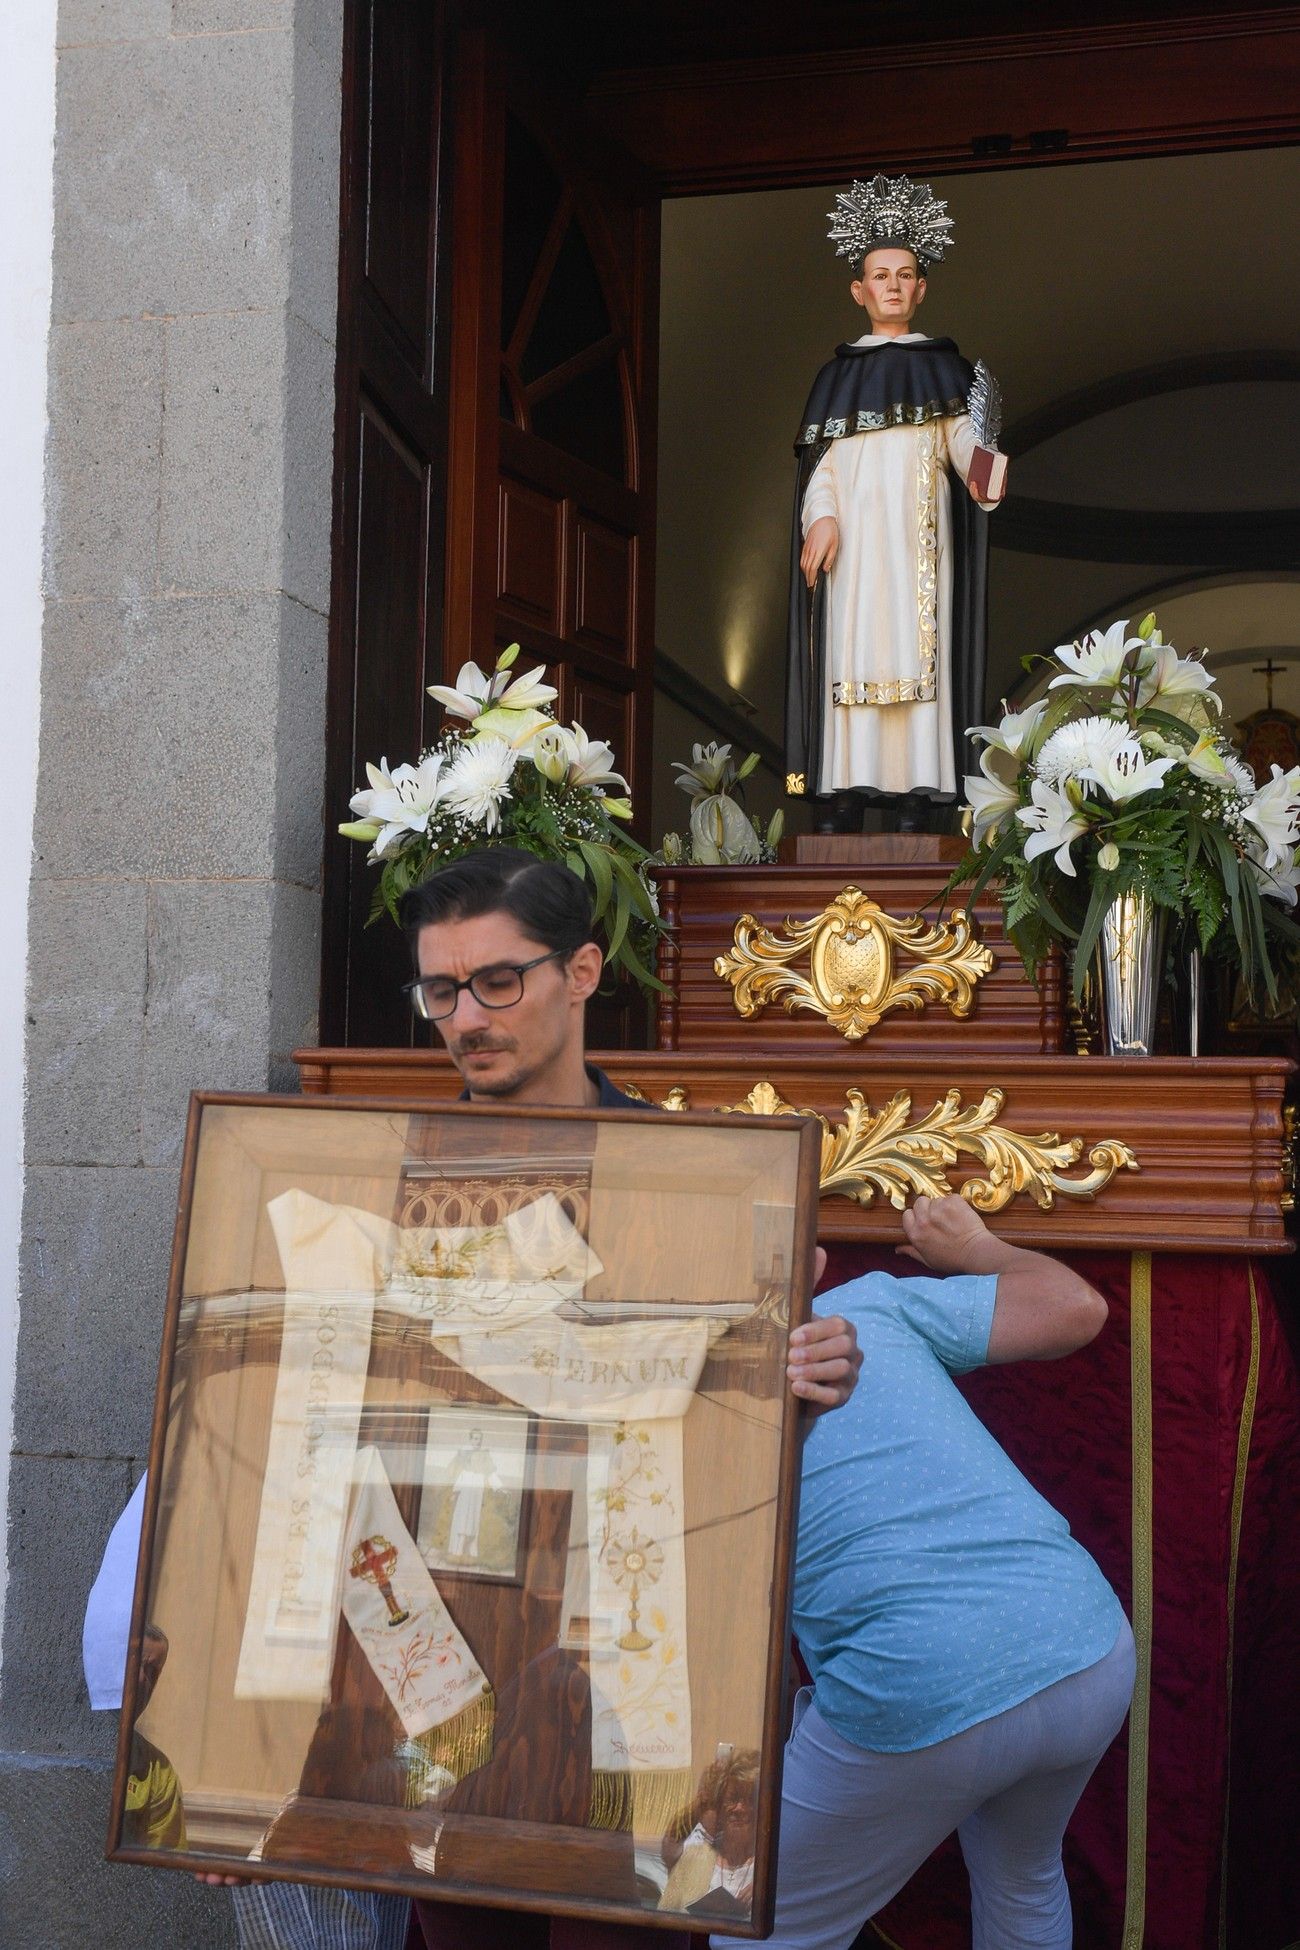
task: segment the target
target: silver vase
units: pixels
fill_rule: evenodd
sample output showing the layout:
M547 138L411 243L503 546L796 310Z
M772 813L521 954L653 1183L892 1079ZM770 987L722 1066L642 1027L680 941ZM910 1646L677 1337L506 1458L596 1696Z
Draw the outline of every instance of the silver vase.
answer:
M1165 910L1154 903L1144 891L1135 891L1117 896L1105 913L1096 950L1104 1053L1119 1056L1150 1056L1153 1050L1158 1003L1164 965Z

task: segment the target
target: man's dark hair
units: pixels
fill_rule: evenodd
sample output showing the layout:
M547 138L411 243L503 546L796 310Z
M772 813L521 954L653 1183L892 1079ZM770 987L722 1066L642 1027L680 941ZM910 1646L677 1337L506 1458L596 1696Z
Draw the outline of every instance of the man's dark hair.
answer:
M499 913L510 915L528 937L550 951L571 953L593 938L591 898L584 882L567 867L513 847L490 847L468 854L432 874L403 897L400 907L401 922L414 957L418 954L418 936L426 925Z

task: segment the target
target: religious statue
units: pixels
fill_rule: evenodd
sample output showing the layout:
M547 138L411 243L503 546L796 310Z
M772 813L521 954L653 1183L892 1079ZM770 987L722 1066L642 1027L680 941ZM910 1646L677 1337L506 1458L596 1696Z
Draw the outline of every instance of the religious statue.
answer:
M983 716L988 512L1005 488L1006 458L995 450L1001 399L985 367L972 368L949 338L932 339L911 328L926 291L926 273L951 245L952 220L927 186L879 176L837 196L829 238L856 271L850 295L868 313L870 332L841 347L814 380L796 444L798 470L793 525L786 736L788 793L816 796L819 831L859 831L865 802L885 800L893 824L906 831L924 828L933 806L955 803L968 769L963 734Z

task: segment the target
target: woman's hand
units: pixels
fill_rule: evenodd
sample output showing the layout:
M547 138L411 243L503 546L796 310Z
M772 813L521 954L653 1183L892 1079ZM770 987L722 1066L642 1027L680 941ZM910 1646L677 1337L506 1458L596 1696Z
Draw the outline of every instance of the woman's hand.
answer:
M800 557L800 567L808 587L812 588L820 571L829 572L834 565L839 545L839 530L837 520L832 516L823 516L813 521L807 531Z

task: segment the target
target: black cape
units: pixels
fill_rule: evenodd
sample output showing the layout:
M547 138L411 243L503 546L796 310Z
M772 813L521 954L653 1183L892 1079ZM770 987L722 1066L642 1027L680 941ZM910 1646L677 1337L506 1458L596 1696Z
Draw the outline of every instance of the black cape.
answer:
M819 794L824 710L828 701L825 652L825 575L809 593L800 569L802 504L811 474L833 439L862 436L889 426L922 423L963 413L975 372L950 339L940 338L870 347L841 345L814 381L796 441L797 469L792 528L786 726L787 791ZM983 717L986 651L988 516L958 483L950 496L952 550L951 688L955 778L977 768L964 731ZM934 800L953 797L932 792ZM863 786L871 796L887 797Z

